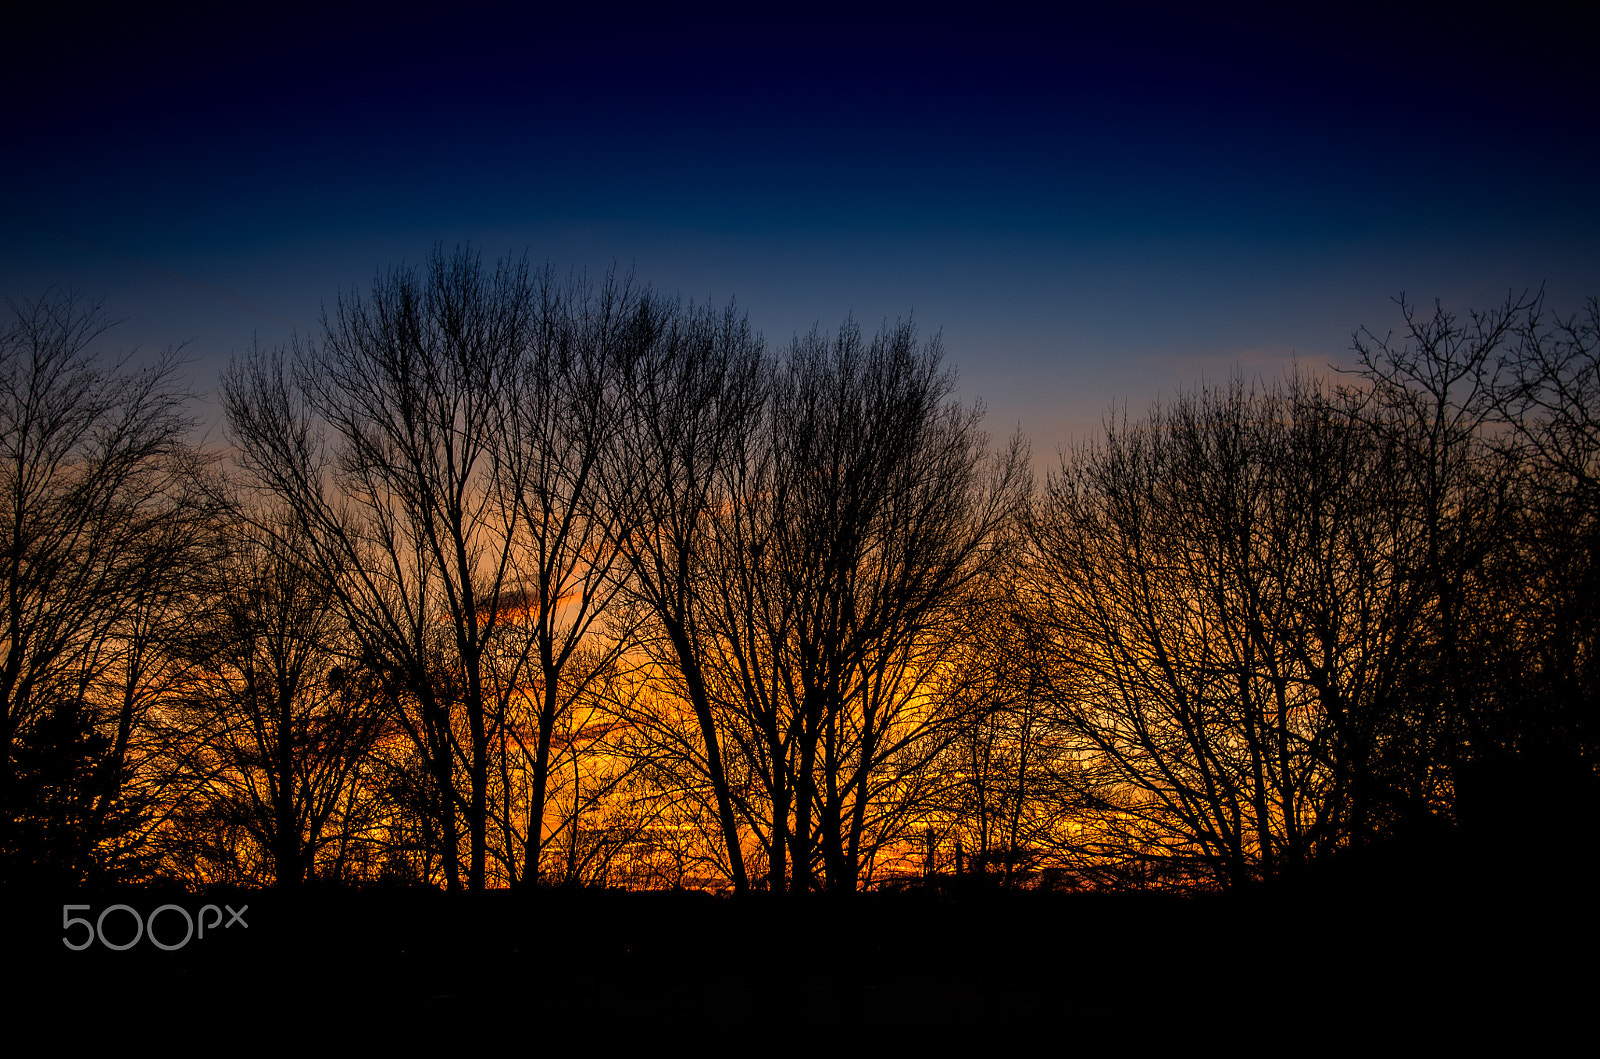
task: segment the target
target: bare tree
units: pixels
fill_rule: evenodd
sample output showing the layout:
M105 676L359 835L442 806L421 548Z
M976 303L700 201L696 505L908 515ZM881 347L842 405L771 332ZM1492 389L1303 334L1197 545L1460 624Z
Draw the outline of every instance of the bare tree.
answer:
M738 893L749 887L743 850L719 732L703 666L706 648L698 616L709 549L708 522L729 501L731 469L739 465L742 449L754 435L764 403L763 344L736 310L688 307L653 297L641 299L620 375L624 415L604 466L605 503L621 518L616 540L627 569L632 596L660 631L694 718L698 743L677 742L672 718L651 704L655 726L705 778L722 843L727 875Z
M621 421L614 375L636 337L645 298L629 281L610 274L596 287L580 277L560 286L547 271L536 283L539 302L522 360L508 387L501 478L521 523L513 562L517 575L517 600L531 626L532 724L528 739L516 722L510 727L528 774L520 866L512 857L511 876L528 885L539 881L541 848L562 827L547 828L544 819L552 769L552 737L574 707L611 668L625 642L625 628L609 638L600 637L596 624L621 585L614 572L618 557L619 511L602 501L602 458L615 438ZM584 772L573 742L568 742L575 777ZM507 671L513 683L522 666L514 657ZM583 799L574 794L573 829Z
M1396 741L1414 732L1418 718L1403 713L1428 594L1415 588L1427 554L1414 531L1412 481L1368 421L1368 396L1349 389L1326 394L1298 377L1286 389L1252 390L1240 382L1156 408L1144 424L1110 426L1101 445L1076 450L1052 478L1034 524L1036 604L1049 632L1048 686L1081 763L1077 772L1100 853L1141 871L1155 866L1172 878L1234 886L1296 868L1370 830L1374 787Z
M259 351L231 369L224 382L224 401L243 465L258 487L292 512L296 536L278 543L299 549L299 558L331 587L369 667L380 672L401 720L429 768L447 886L462 885L458 820L466 825L466 887L481 890L487 883L491 787L498 729L521 685L516 673L495 672L488 663L514 629L526 628L517 569L521 513L517 492L503 479L503 440L511 431L508 407L538 304L526 261L504 262L488 273L472 251L435 252L424 272L397 268L375 280L370 296L344 294L325 318L320 342L296 341L291 360Z
M349 676L345 631L327 584L243 526L234 526L210 596L188 615L186 634L170 646L187 663L184 680L166 697L163 720L171 755L196 807L181 810L191 819L211 822L200 843L213 849L215 828L237 833L228 858L238 862L242 846L251 846L263 862L261 874L280 887L292 889L314 874L328 849L346 847L364 828L373 790L361 790L362 761L386 723L380 699ZM330 875L338 877L341 858L335 857Z
M1564 317L1546 311L1542 294L1526 305L1494 379L1495 444L1516 476L1513 530L1501 533L1481 580L1487 590L1475 602L1469 647L1463 652L1480 707L1471 753L1457 770L1458 817L1474 832L1499 835L1512 827L1537 848L1565 850L1554 867L1583 863L1585 852L1573 848L1567 836L1584 827L1600 805L1600 695L1594 664L1600 644L1600 565L1600 319L1600 301L1590 297L1580 312Z
M920 348L910 323L886 328L868 341L848 319L836 335L800 337L771 369L770 396L759 428L739 445L739 459L729 461L727 501L709 519L711 543L698 613L713 694L727 743L737 748L750 781L738 808L764 849L770 889L817 887L854 891L878 849L910 829L919 778L951 734L953 717L925 693L961 628L960 607L974 586L995 575L1026 487L1020 442L990 461L977 426L981 410L946 402L955 380L941 368L937 338Z
M1428 597L1419 606L1418 620L1427 650L1416 653L1411 698L1418 712L1406 720L1405 731L1426 734L1403 752L1398 742L1391 744L1389 761L1411 775L1387 780L1389 801L1401 796L1397 788L1421 789L1441 761L1457 762L1468 746L1492 743L1497 707L1487 695L1470 645L1481 640L1480 620L1493 617L1477 607L1493 590L1490 584L1504 549L1517 538L1516 524L1521 506L1517 455L1493 442L1496 398L1503 390L1500 367L1535 302L1510 296L1500 307L1459 317L1436 303L1431 314L1400 298L1404 327L1399 336L1361 331L1353 338L1362 377L1371 389L1375 414L1369 419L1407 484L1405 532L1420 551L1413 577Z
M187 445L186 393L178 382L179 358L170 350L144 370L130 371L126 360L106 364L90 349L110 325L99 308L70 292L52 291L36 300L10 303L10 319L0 337L0 492L4 506L0 555L0 795L5 833L0 838L9 876L21 871L80 879L93 872L112 872L142 829L127 805L128 781L143 754L135 750L153 681L164 679L152 645L191 565L206 508L194 500L195 460Z

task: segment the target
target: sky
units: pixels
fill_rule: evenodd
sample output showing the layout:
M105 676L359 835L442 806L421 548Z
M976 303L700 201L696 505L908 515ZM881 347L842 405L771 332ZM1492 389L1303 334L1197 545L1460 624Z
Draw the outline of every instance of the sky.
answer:
M391 266L420 263L437 243L596 273L615 267L685 300L735 301L774 345L852 314L867 328L910 315L960 370L962 398L984 400L995 436L1023 429L1038 456L1093 433L1113 404L1139 414L1155 399L1238 371L1275 378L1288 363L1349 366L1352 331L1399 327L1398 295L1464 312L1542 287L1550 309L1570 313L1600 291L1599 79L1586 32L1532 9L1458 5L1446 16L1411 14L1401 5L1298 5L1219 14L1190 5L1132 6L1116 16L993 6L881 14L869 4L569 10L574 5L419 9L327 4L213 11L92 5L28 16L13 26L2 81L7 121L0 177L0 295L33 299L52 286L78 289L120 320L106 348L150 351L185 342L196 390L211 391L231 355L316 332L322 305Z

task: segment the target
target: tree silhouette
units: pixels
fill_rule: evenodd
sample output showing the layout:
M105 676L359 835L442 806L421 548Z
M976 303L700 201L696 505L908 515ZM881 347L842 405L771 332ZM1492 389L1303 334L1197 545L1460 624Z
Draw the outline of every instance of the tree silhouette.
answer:
M1349 389L1328 393L1296 377L1284 388L1252 389L1240 381L1157 407L1145 423L1112 425L1100 445L1077 449L1052 478L1034 524L1034 596L1050 636L1046 675L1066 730L1078 743L1086 803L1100 806L1096 828L1106 856L1232 887L1296 869L1373 828L1375 790L1421 718L1407 711L1430 593L1417 585L1428 551L1417 535L1412 480L1367 420L1368 396Z
M176 351L169 350L142 371L104 362L90 349L110 325L99 308L66 291L51 291L36 300L10 303L11 318L0 336L0 484L5 512L0 544L0 755L0 857L4 876L79 881L139 871L133 862L148 827L139 806L155 776L134 781L146 757L139 741L152 694L167 677L157 646L194 567L208 511L195 489L197 463L184 441L189 426Z
M244 526L235 526L211 596L191 613L186 634L172 648L188 662L183 682L167 697L165 728L171 754L194 805L181 807L179 816L202 833L183 836L202 848L182 854L187 861L223 846L234 870L291 889L315 874L320 859L330 877L338 878L348 857L324 857L330 849L344 850L366 830L374 790L361 790L363 760L386 725L381 700L349 674L344 630L327 584ZM262 861L260 873L247 871L252 855ZM218 832L237 836L232 842L218 843Z
M699 618L708 548L708 522L730 497L729 476L758 424L764 401L763 344L736 309L694 308L654 297L641 300L625 359L620 366L622 418L604 465L605 502L619 519L617 544L628 571L631 596L661 633L666 650L662 661L675 668L694 719L698 743L677 739L672 718L662 714L652 699L640 720L661 731L672 753L705 777L728 876L738 893L749 887L725 757L703 666L706 648Z
M515 710L510 729L528 774L520 866L511 853L513 878L530 885L540 878L540 851L561 826L544 833L552 768L552 739L559 725L571 726L574 704L593 699L594 684L605 679L625 643L626 629L602 638L597 622L621 586L616 573L621 512L602 500L603 459L623 423L615 374L638 336L646 295L612 273L596 286L579 277L561 286L548 271L537 278L538 307L525 349L506 395L505 435L500 456L500 486L514 503L520 526L511 562L516 573L516 599L531 630L526 667L532 679L530 738L525 738ZM567 740L574 785L583 778L577 740ZM583 797L575 791L569 828L576 828ZM509 680L522 668L514 656L506 668ZM591 710L584 710L586 726L594 723Z
M342 295L323 324L320 342L296 340L290 364L280 354L258 351L231 369L224 382L224 402L243 465L261 491L291 512L295 536L278 541L330 587L362 649L361 665L378 672L400 720L427 766L446 881L452 890L463 883L458 838L464 824L467 851L464 885L480 890L488 881L490 797L498 737L512 699L521 694L520 665L504 672L493 667L495 653L525 660L530 635L516 567L522 511L500 475L503 439L511 433L509 402L539 302L525 261L502 263L489 273L469 249L446 255L440 248L424 270L394 269L374 282L370 296Z
M954 641L961 603L979 583L996 576L1026 488L1021 444L990 459L977 426L980 410L945 403L955 383L940 367L937 341L920 348L909 323L885 329L869 340L848 320L834 337L811 332L762 368L765 379L744 430L725 441L716 498L696 523L697 552L683 619L708 711L727 765L729 801L762 850L769 890L856 889L879 848L910 833L930 764L951 736L956 718L925 693Z

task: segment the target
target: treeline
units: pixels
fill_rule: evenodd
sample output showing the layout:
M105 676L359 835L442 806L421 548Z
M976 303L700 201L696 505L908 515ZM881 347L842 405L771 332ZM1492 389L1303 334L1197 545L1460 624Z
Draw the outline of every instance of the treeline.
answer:
M395 269L331 305L316 336L238 357L221 385L230 445L220 454L196 446L175 356L137 373L92 355L105 319L66 293L16 304L0 351L1 873L12 884L401 882L459 889L556 885L845 891L955 873L1013 886L1239 888L1444 834L1465 835L1510 872L1537 873L1588 832L1596 800L1596 460L1600 445L1600 306L1563 319L1527 298L1463 319L1406 305L1399 337L1357 336L1358 372L1201 388L1069 451L1037 491L1022 438L994 447L932 341L902 323L865 336L852 321L771 350L735 309L686 304L612 275L594 281L438 250L422 269Z

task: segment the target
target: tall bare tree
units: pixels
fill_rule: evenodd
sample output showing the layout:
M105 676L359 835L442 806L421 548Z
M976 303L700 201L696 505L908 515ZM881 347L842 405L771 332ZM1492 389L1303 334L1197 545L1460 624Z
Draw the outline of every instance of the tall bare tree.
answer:
M609 670L626 640L620 635L601 637L596 624L621 585L617 576L620 511L604 502L602 487L603 458L621 425L617 376L638 335L648 298L627 279L609 273L597 286L580 276L562 285L546 270L536 281L537 307L518 369L509 381L501 467L502 487L514 505L520 525L514 556L517 602L531 628L532 724L526 739L519 724L511 726L528 774L519 876L513 856L513 877L531 885L540 877L540 850L559 827L547 830L544 821L552 767L552 737L577 700L590 696L591 684Z
M71 292L52 291L34 301L13 302L0 342L0 603L0 824L6 875L58 873L69 880L111 870L139 828L124 809L151 682L164 679L156 645L193 562L206 511L194 491L196 462L185 442L189 427L177 353L170 350L141 371L100 359L92 348L110 325L101 310Z
M1458 779L1463 822L1484 835L1499 834L1512 827L1541 847L1568 850L1561 860L1590 867L1575 877L1588 880L1593 860L1566 839L1600 809L1600 681L1595 664L1600 643L1600 435L1600 302L1591 297L1579 312L1564 317L1546 310L1542 294L1528 303L1495 381L1496 446L1510 461L1517 478L1514 532L1501 534L1492 593L1478 605L1477 630L1467 653L1479 699L1492 704L1476 742L1478 761L1467 762Z
M1516 455L1493 442L1496 396L1502 391L1501 368L1533 306L1532 299L1509 297L1501 306L1461 317L1436 303L1430 313L1401 298L1399 304L1404 324L1399 334L1362 331L1353 338L1362 377L1371 390L1373 413L1369 420L1407 484L1405 532L1421 551L1412 577L1427 596L1417 616L1427 649L1415 655L1413 713L1404 731L1426 733L1435 740L1415 743L1404 754L1394 741L1388 760L1412 775L1390 779L1388 800L1400 797L1397 788L1419 789L1441 761L1459 762L1469 746L1491 744L1497 709L1483 687L1471 645L1481 634L1480 620L1493 617L1478 608L1505 548L1517 538L1516 521L1522 504Z
M527 628L516 564L522 515L516 485L505 480L503 439L512 431L509 406L539 303L526 260L499 263L491 272L470 249L448 254L439 248L423 270L396 268L375 280L370 295L344 294L324 319L319 341L297 340L289 357L259 351L231 369L224 381L224 402L243 465L259 488L291 511L297 533L281 541L329 585L364 652L364 664L379 672L430 772L447 886L461 886L460 825L466 830L465 886L476 891L487 883L491 784L498 732L521 679L491 665L491 651L505 652L508 635L520 643L509 654L526 658Z
M773 364L762 419L729 460L727 496L710 517L705 577L696 612L712 694L727 745L736 748L748 777L738 808L766 854L769 888L855 890L877 849L911 825L904 808L918 777L950 736L952 718L925 693L936 670L948 659L960 602L997 570L1026 489L1021 443L992 458L977 427L981 410L947 402L955 379L941 368L937 339L920 346L909 322L885 328L869 340L848 320L833 337L816 331L798 340Z
M659 629L693 716L699 742L678 745L708 784L711 806L722 841L726 872L739 893L749 888L743 848L725 761L725 752L704 670L706 644L699 616L711 543L709 522L730 501L732 476L758 426L765 401L764 344L732 305L720 311L651 297L641 300L619 374L623 415L604 465L605 502L620 520L616 542L627 569L632 596Z

